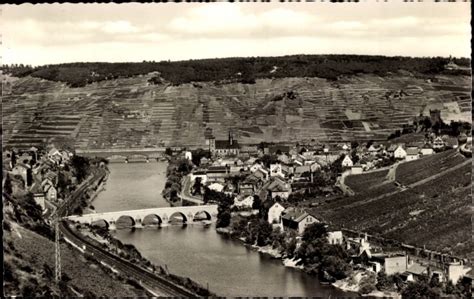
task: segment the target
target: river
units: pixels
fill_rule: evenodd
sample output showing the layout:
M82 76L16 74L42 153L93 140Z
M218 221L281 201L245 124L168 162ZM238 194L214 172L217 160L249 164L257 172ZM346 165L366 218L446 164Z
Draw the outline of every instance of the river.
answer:
M166 265L169 271L176 274L189 277L205 286L209 284L209 289L221 296L316 296L327 297L348 296L348 294L328 286L321 285L317 279L295 269L284 267L280 260L272 259L246 247L241 243L217 234L213 225L206 227L196 224L186 226L176 225L165 226L160 228L128 229L117 230L112 234L118 239L124 243L132 244L148 259L156 265ZM97 212L104 212L169 206L161 195L166 179L166 163L162 162L145 163L109 164L111 173L106 183L106 190L101 192L93 204Z

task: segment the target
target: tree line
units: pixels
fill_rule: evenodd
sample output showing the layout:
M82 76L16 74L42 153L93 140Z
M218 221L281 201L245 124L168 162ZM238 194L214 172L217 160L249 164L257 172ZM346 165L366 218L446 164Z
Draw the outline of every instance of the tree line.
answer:
M150 84L161 84L164 80L174 85L179 85L184 83L213 81L218 82L240 82L252 85L258 78L313 77L318 77L336 81L339 76L363 73L372 73L382 76L402 70L425 75L436 74L444 71L444 66L449 62L449 58L439 57L405 57L397 56L393 57L358 55L290 55L292 56L209 59L178 61L162 61L158 62L152 61L117 63L96 62L92 63L67 63L34 67L27 65L2 65L2 71L20 77L30 75L34 77L55 81L65 82L72 87L80 87L97 81L135 76L155 72L160 72L157 76L151 79ZM452 61L461 66L470 66L470 58L457 58ZM275 66L279 67L277 71L270 73Z

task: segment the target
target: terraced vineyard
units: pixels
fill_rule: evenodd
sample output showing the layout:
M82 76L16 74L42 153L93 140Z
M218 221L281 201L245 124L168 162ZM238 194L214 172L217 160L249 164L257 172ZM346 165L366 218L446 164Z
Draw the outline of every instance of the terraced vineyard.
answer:
M354 140L358 141L383 139L426 109L427 105L455 104L463 108L458 117L470 116L470 78L466 76L445 75L436 77L436 83L410 75L395 74L382 77L369 74L345 77L335 81L318 78L294 78L258 79L255 84L201 82L197 84L183 84L178 86L148 84L151 74L128 78L103 81L72 89L61 83L26 77L11 81L10 87L3 98L3 133L8 146L26 147L40 143L44 138L56 136L71 139L76 148L121 148L167 146L203 147L205 143L204 131L208 128L212 128L217 138L226 138L228 130L232 127L240 143L258 143L262 141L297 141L313 139L335 142ZM399 99L387 95L401 90L405 91Z
M452 149L438 154L425 157L421 159L400 164L397 169L396 174L396 180L404 185L408 185L429 177L436 173L450 168L464 161L465 157L456 150Z
M430 249L470 258L474 257L471 250L471 217L470 212L472 183L471 178L472 168L471 164L467 163L461 167L447 172L441 176L410 189L393 193L380 197L381 192L374 194L367 193L351 197L347 197L319 206L314 212L324 219L338 226L371 233L421 247L425 245ZM460 161L452 150L435 156L443 156L436 159L449 161L450 168L467 160ZM424 167L416 161L421 170L422 176L416 176L420 179L440 173L439 169L430 166ZM406 164L415 167L414 161ZM414 182L411 177L408 182ZM363 199L357 197L363 196Z
M345 178L345 184L351 188L355 193L361 193L379 186L381 184L386 181L386 177L388 173L388 169L385 170L375 171L367 173L363 173L358 175L350 175Z

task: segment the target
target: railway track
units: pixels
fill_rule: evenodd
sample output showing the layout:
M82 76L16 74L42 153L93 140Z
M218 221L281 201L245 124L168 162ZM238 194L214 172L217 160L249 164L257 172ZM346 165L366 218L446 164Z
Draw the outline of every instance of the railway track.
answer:
M116 270L139 282L144 287L156 296L169 296L192 297L197 297L195 294L156 275L127 261L126 261L87 241L71 230L65 221L61 221L59 224L59 228L64 237L77 246L92 256L99 261L104 263Z

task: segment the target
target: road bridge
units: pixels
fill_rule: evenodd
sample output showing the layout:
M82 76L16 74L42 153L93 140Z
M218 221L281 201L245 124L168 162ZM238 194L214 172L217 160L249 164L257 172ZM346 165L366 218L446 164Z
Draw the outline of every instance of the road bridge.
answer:
M140 228L147 224L146 223L158 224L169 223L171 219L176 219L180 220L184 223L191 223L196 220L205 220L213 222L217 220L217 205L202 205L198 206L187 206L173 207L155 208L113 212L99 213L93 213L80 216L70 216L65 218L69 220L81 223L86 223L90 225L103 222L111 230L117 229L116 222L130 220L132 227Z
M148 161L152 159L157 159L164 158L166 148L162 147L158 147L154 148L141 148L119 149L77 149L76 154L87 157L96 157L103 158L107 159L112 162L123 162L144 161Z

